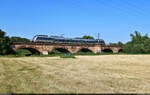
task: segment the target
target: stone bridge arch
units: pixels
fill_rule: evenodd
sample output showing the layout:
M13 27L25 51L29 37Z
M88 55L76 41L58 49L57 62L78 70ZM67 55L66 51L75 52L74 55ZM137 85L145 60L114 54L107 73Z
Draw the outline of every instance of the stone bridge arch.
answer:
M103 48L102 46L102 51L110 51L111 52L112 51L114 53L119 53L122 49L123 51L122 47L116 46L104 46Z
M119 53L124 51L122 50L124 49L119 49L118 51Z
M103 49L102 52L109 53L113 53L113 50L110 48L106 49Z
M18 47L14 49L15 51L18 50L22 49L30 51L32 54L38 54L38 55L42 53L42 52L37 49L38 48L30 47L21 46L19 47Z
M72 53L72 50L71 52L68 48L62 47L53 47L53 50L52 48L50 52L54 52L52 51L56 50L62 53Z
M90 52L94 53L94 51L92 49L88 48L81 48L76 51L78 52Z
M36 49L32 48L20 48L17 50L22 49L27 50L31 52L33 54L40 55L42 53L40 52Z

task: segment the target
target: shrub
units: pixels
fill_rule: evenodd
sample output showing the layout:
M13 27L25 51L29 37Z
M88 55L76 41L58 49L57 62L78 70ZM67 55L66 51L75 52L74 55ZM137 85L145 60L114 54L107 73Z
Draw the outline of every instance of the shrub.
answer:
M69 52L68 54L60 55L60 58L75 58L75 56L70 54Z

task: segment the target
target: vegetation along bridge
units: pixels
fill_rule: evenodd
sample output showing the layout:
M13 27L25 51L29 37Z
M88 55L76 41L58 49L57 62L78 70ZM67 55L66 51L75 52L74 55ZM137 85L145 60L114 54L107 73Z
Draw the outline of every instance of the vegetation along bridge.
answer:
M22 49L26 49L32 52L32 54L37 53L46 55L53 50L57 50L61 52L65 52L76 53L80 51L86 52L88 51L89 53L89 51L94 53L109 52L117 53L122 51L122 47L120 46L111 46L96 44L68 44L52 43L14 43L13 42L12 47L15 50Z

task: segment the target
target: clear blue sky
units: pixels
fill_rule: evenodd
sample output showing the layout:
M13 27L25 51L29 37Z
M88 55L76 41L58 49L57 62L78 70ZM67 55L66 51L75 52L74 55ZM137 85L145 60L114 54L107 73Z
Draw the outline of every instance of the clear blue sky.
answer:
M7 32L7 35L12 36L16 36L25 37L31 39L32 39L33 36L37 34L56 35L64 34L65 37L73 38L74 37L80 37L84 35L89 35L93 36L97 39L97 33L100 33L100 37L106 41L107 43L112 42L117 42L119 41L126 42L130 40L130 33L133 33L135 29L139 31L143 34L148 33L150 36L150 0L0 0L0 28L6 32Z

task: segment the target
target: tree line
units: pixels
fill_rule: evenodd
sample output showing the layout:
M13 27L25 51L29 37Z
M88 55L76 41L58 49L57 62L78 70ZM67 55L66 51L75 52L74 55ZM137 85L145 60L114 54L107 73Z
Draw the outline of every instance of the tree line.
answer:
M25 43L30 42L30 40L25 38L17 37L13 36L15 37L12 37L6 36L6 33L0 29L0 55L5 55L14 54L17 52L13 51L13 49L11 47L12 43L17 42L27 42Z
M143 35L142 36L140 32L136 31L135 30L134 34L130 34L131 40L124 44L123 43L119 41L118 43L109 43L109 45L111 45L122 46L123 48L123 52L129 54L150 54L150 37L149 39L148 34Z
M148 34L143 35L139 34L141 33L137 31L136 30L134 34L130 34L131 38L131 41L126 42L128 43L123 44L123 43L119 41L118 43L109 43L109 45L120 46L124 47L123 48L123 52L125 53L134 54L150 54L150 37L149 39ZM23 38L14 36L12 37L6 36L6 33L0 29L0 55L2 55L15 54L15 53L12 49L11 47L12 43L17 42L23 42L27 43L31 41L30 40L26 38ZM95 38L89 35L86 35L81 38L88 39L93 39Z
M150 54L150 37L149 39L148 34L146 34L143 36L137 31L135 31L135 34L130 34L131 38L131 41L130 41L125 44L123 48L126 53L130 53L145 54Z

